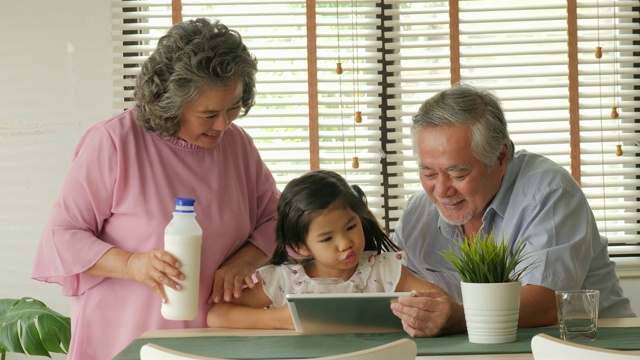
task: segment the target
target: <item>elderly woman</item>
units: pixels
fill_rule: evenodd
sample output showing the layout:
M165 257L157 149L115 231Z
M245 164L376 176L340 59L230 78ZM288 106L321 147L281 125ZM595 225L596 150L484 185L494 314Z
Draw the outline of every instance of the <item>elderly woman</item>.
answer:
M157 48L143 65L136 84L134 107L89 129L77 145L72 166L44 229L37 253L32 274L34 279L62 284L63 293L71 298L72 338L68 360L111 359L136 337L151 329L206 327L208 304L239 297L243 285L254 286L250 279L256 268L269 261L275 247L274 231L279 193L272 175L263 162L250 136L232 122L240 116L246 115L254 103L257 62L243 43L240 35L220 23L198 19L176 24L160 40ZM163 286L181 289L175 280L183 277L177 259L163 249L163 231L172 216L174 197L195 197L197 219L203 230L198 317L191 321L169 321L160 316L161 302L168 301Z

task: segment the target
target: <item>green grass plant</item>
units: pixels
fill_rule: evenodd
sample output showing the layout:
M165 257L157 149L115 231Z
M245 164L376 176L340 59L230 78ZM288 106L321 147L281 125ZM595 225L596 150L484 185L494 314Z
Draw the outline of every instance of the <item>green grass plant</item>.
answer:
M481 232L476 235L474 239L470 239L465 236L462 242L458 244L460 255L450 250L441 252L445 259L455 267L459 274L463 282L472 283L500 283L518 281L523 275L532 270L537 266L537 262L531 262L527 265L517 269L518 265L529 259L531 255L523 251L524 245L524 239L520 240L517 245L513 255L509 256L509 243L503 236L500 242L496 242L494 231L488 234Z

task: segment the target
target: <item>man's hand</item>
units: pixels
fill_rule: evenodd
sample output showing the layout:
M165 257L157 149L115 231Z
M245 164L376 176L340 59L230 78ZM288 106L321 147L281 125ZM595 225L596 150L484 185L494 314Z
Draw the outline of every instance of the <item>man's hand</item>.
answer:
M401 319L405 331L412 337L431 337L455 333L463 332L466 328L463 305L459 304L452 298L444 292L436 290L428 291L414 291L414 296L410 297L400 297L397 302L391 305L392 312Z

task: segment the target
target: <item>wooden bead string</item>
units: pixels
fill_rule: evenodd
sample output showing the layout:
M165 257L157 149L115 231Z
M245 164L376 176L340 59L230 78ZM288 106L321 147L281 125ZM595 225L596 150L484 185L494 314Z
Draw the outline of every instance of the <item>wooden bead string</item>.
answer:
M611 118L616 120L618 128L618 145L616 145L616 156L622 156L623 152L621 147L620 134L620 123L618 110L616 104L618 100L618 83L617 60L617 28L616 5L614 0L613 3L613 50L614 82L614 105L610 114Z
M353 108L357 110L354 115L353 133L354 139L354 156L352 159L352 169L359 169L359 159L357 155L357 135L356 131L357 125L362 122L362 114L359 110L359 85L358 81L359 69L358 44L359 37L358 34L358 23L357 5L356 1L352 0L351 3L351 19L352 41L352 60L353 66L352 73L353 95L353 101L354 99Z
M346 152L345 144L346 140L344 129L344 116L343 112L344 108L343 103L342 80L343 69L340 54L341 48L340 43L341 39L340 28L339 0L336 0L335 6L336 8L336 17L337 39L338 57L335 71L338 76L339 89L340 107L340 113L342 137L343 156ZM346 165L344 170L346 176ZM343 161L346 163L346 159Z
M614 48L613 53L614 59L613 63L614 69L614 102L618 101L617 100L617 63L616 59L617 55L616 36L616 6L614 0L613 11L613 40ZM602 48L600 45L600 33L599 22L600 18L599 13L599 4L597 4L597 11L598 27L597 31L598 37L598 45L595 52L595 58L600 60L603 55ZM613 105L611 109L610 116L613 119L618 119L619 115L618 111L617 106ZM616 145L616 156L622 156L623 152L620 144ZM620 143L620 125L620 121L618 120L618 143ZM600 69L600 61L599 60L598 65ZM600 98L602 99L602 95ZM600 77L601 79L601 72Z
M342 81L341 76L344 72L341 59L340 58L340 33L339 10L339 5L338 0L336 0L336 14L337 30L338 60L336 64L336 73L339 79L339 89L341 113L341 117L343 122L342 126L343 138L343 150L345 154L344 145L346 141L344 135L344 120L342 98L343 100L342 87ZM357 14L355 13L356 5L352 0L351 6L352 16L351 15L352 47L352 54L353 62L357 67L358 61L356 58L357 50ZM354 153L357 153L357 143L356 124L362 123L362 112L358 110L354 115ZM356 68L352 70L353 78L353 86L354 108L357 108L355 101L357 96L359 96L359 92L357 89L357 81L356 74L360 71ZM355 169L359 168L359 160L358 156L354 154L351 166Z

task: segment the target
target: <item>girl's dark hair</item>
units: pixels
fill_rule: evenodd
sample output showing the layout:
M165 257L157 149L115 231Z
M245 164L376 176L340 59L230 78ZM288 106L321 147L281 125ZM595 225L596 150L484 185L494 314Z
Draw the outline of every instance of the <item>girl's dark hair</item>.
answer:
M350 186L343 177L333 171L317 170L308 173L289 182L282 192L278 205L278 217L276 229L277 248L270 263L277 265L292 261L286 248L298 249L306 245L306 239L310 224L316 216L336 203L350 209L359 216L363 227L365 240L365 250L381 252L400 249L391 242L388 236L368 207L365 195L358 185Z
M241 118L247 114L255 102L257 60L249 51L243 42L240 34L216 20L212 22L204 18L199 18L178 23L172 26L165 36L160 38L156 49L143 64L137 77L134 95L137 111L137 120L149 131L156 133L165 139L175 138L179 131L179 118L185 106L205 90L225 88L235 81L240 81L243 85Z

